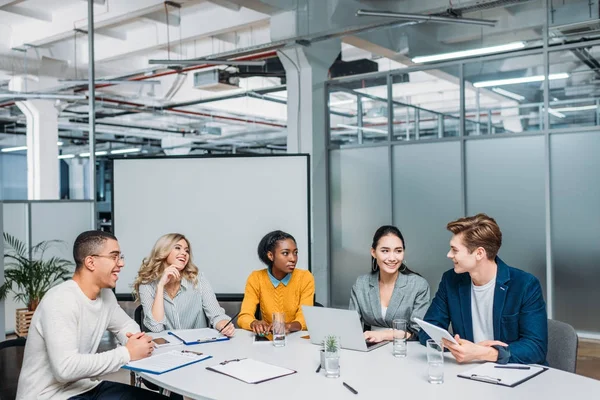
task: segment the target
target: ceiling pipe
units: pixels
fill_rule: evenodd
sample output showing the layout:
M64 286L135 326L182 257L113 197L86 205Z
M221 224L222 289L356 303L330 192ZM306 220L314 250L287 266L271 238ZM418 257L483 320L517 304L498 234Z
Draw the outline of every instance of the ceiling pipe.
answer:
M417 21L428 22L477 25L482 26L494 27L497 22L496 20L490 20L454 17L431 15L404 13L388 11L366 10L359 9L356 13L356 16L362 16L383 17Z

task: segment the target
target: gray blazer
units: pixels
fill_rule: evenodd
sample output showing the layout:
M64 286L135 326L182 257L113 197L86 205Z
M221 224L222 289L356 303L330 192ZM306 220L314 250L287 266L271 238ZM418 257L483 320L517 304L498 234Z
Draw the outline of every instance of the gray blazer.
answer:
M381 316L381 306L378 281L380 273L372 273L358 277L352 289L351 294L349 309L357 310L364 324L372 326L387 327L392 328L392 320L397 319L405 319L408 323L407 329L416 334L420 328L413 320L414 317L423 318L428 308L430 299L430 290L428 282L420 276L415 274L406 275L399 273L385 317Z

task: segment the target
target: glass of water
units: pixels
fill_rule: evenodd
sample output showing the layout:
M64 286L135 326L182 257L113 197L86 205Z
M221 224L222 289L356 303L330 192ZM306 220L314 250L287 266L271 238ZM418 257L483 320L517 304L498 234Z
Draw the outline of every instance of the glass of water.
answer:
M434 339L428 339L427 342L427 350L428 372L428 381L433 384L442 384L444 381L444 372L443 368L444 362L444 348L442 344L438 344Z
M404 319L393 319L393 355L396 357L402 358L407 356L407 321Z
M281 312L274 312L273 315L272 325L273 343L274 347L281 347L285 346L286 342L285 316L285 313Z
M324 361L325 373L326 377L331 378L336 378L340 377L340 366L339 362L340 356L340 337L335 335L329 335L325 337L323 345L324 349Z

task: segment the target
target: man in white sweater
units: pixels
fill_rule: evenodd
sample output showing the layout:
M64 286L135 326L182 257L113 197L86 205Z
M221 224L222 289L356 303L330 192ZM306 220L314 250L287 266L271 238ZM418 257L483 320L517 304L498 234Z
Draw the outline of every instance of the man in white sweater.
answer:
M19 380L17 400L108 399L166 399L156 393L119 383L96 380L99 376L116 371L131 360L136 360L151 356L154 347L150 337L140 332L140 328L120 307L111 289L115 287L120 271L125 266L117 239L112 234L100 231L88 231L79 235L75 241L73 251L76 268L72 279L54 287L44 296L32 319L25 350L23 364ZM126 344L110 351L96 354L102 335L107 329L115 334L120 342Z

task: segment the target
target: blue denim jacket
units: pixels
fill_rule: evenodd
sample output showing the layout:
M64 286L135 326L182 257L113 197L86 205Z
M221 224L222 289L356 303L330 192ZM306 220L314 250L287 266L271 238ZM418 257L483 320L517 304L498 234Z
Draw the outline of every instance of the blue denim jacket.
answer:
M499 363L547 364L546 359L548 343L547 314L540 283L536 277L524 271L509 266L496 256L497 272L493 308L493 321L494 339L509 344L508 348L499 350ZM461 338L473 341L473 330L471 308L471 280L468 273L456 274L453 269L444 273L437 292L423 320L447 330L451 322L454 334L459 334ZM429 336L422 330L419 335L420 342L424 345Z

